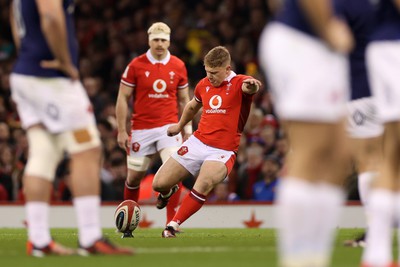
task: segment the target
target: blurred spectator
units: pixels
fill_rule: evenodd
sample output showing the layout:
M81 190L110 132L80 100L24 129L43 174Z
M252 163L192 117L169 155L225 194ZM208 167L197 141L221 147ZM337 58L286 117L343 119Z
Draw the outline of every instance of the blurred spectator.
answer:
M270 155L265 157L264 161L260 175L260 181L256 182L253 186L253 199L259 201L273 201L275 198L275 190L279 180L278 176L281 166L281 162L278 156Z
M261 128L264 116L262 110L258 108L253 106L250 112L248 120L243 133L248 138L261 135L260 134Z
M8 125L4 122L0 122L0 146L9 144L11 140L10 137L10 129Z
M229 187L229 185L227 179L222 182L215 186L215 187L210 195L207 199L207 202L215 202L213 203L220 202L229 202L239 200L239 198L236 193L232 192L230 192Z
M253 142L250 146L246 148L247 161L239 167L238 174L238 179L237 194L241 200L248 200L253 198L253 187L254 183L258 180L262 168L264 155L263 154L263 146L259 143Z

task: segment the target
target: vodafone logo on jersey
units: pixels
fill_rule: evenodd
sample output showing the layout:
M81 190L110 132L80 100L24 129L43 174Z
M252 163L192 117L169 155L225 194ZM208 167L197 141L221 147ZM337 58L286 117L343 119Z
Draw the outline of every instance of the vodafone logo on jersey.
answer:
M164 80L160 79L158 79L154 81L153 86L153 90L157 93L153 94L148 94L149 98L169 98L169 95L167 94L161 94L166 91L167 85L167 84Z
M211 97L209 101L209 107L210 105L211 109L206 109L205 111L206 113L215 114L215 113L222 114L226 114L226 109L220 109L220 108L222 105L222 97L218 95L215 95Z
M161 93L165 91L167 86L166 82L165 81L161 79L157 79L153 84L153 90L158 93Z

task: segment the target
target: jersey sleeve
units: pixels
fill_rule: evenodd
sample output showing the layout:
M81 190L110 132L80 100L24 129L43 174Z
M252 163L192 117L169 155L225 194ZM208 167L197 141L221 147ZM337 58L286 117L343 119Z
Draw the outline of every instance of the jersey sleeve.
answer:
M182 63L182 65L179 71L179 74L180 80L178 84L178 89L182 89L188 87L188 78L187 71L186 67L184 63Z
M121 77L121 83L122 83L127 86L131 87L135 87L136 85L136 80L135 69L132 61L126 68L124 72Z
M200 92L200 88L199 84L201 83L198 83L195 88L194 93L194 97L197 102L202 103L202 98Z

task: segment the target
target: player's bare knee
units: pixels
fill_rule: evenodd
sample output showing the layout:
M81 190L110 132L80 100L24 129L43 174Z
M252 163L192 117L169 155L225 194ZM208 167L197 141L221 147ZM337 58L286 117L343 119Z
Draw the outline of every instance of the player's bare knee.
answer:
M134 170L128 169L127 178L127 184L130 186L135 187L140 185L140 183L144 177L146 173L147 172L143 172L145 171L139 172Z
M159 175L156 174L156 175L153 180L152 186L154 191L159 192L165 191L171 188L174 185L170 185L167 181L169 181L163 178Z
M158 180L154 179L152 185L153 190L157 192L163 191L164 188L162 187L160 182Z

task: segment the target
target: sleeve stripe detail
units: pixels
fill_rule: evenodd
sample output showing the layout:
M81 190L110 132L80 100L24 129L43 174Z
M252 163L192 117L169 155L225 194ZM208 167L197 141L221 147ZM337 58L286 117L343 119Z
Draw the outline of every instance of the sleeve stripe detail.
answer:
M125 85L129 86L130 87L134 87L137 85L130 83L129 83L123 80L119 81Z
M182 89L188 87L189 85L187 82L186 84L178 86L178 89Z
M202 103L201 99L200 101L196 96L194 97L197 102Z

